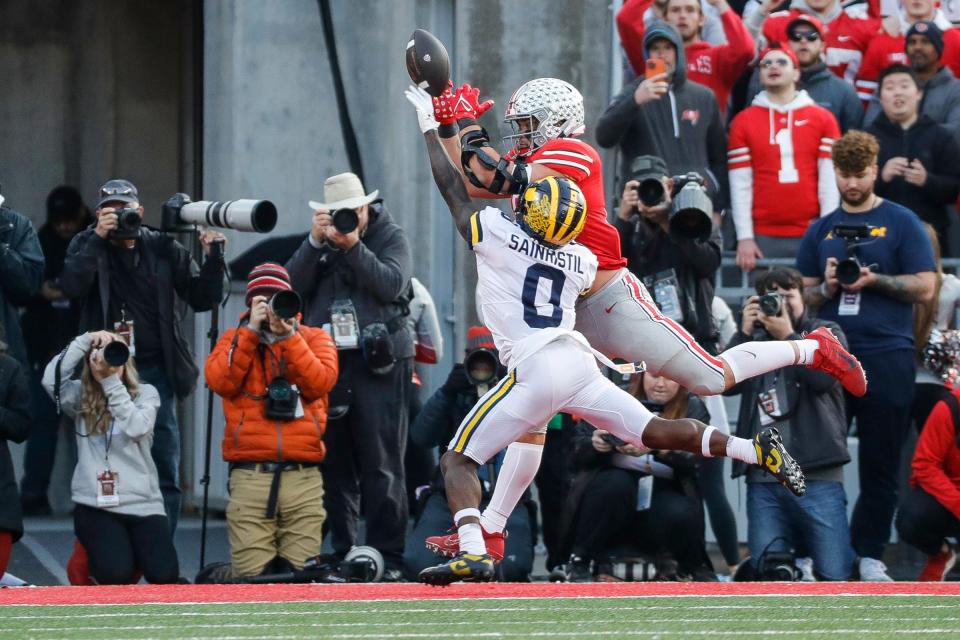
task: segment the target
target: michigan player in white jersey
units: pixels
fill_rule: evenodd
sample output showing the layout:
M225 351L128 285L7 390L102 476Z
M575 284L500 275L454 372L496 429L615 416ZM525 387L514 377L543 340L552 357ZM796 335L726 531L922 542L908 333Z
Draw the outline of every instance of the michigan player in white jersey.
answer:
M652 415L639 401L602 376L595 359L610 362L592 349L583 335L574 330L576 298L591 287L597 268L596 257L586 248L573 242L587 220L583 194L573 181L551 175L528 185L520 195L515 219L490 206L478 212L438 137L431 96L421 89L411 86L405 95L416 108L421 129L424 134L434 178L459 230L478 258L478 296L484 318L508 370L507 376L481 399L460 425L441 461L448 501L458 531L460 552L448 562L422 570L420 581L441 586L459 580L485 581L493 578L494 560L488 555L479 521L481 492L477 468L524 433L536 430L559 411L575 414L641 449L687 450L702 456L727 456L762 466L798 496L805 492L804 476L772 428L760 433L754 441L728 436L694 419L668 420Z

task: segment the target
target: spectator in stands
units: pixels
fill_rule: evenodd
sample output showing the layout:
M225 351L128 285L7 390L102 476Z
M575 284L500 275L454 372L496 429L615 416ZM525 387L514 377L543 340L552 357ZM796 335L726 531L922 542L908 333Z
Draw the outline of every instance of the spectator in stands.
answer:
M923 93L921 112L935 122L944 126L960 141L960 83L947 66L941 66L941 59L944 52L943 32L932 22L920 21L914 23L907 32L905 48L909 63L916 75ZM869 126L883 110L875 95L868 108L864 122L865 126Z
M918 440L912 463L911 488L900 503L896 524L900 537L928 555L927 563L918 578L919 581L942 581L957 559L955 550L947 538L960 538L960 406L957 399L959 388L935 406Z
M230 463L229 499L227 518L233 576L246 576L302 568L306 559L319 555L324 518L323 487L319 466L327 452L322 439L327 419L327 395L334 386L338 373L337 352L329 335L321 329L301 325L299 317L283 318L273 311L271 300L276 293L293 291L286 270L278 264L265 263L253 268L248 277L245 310L239 327L224 332L206 361L205 378L209 387L222 398L226 425L223 441L223 458Z
M856 79L856 90L863 103L867 105L876 92L881 71L892 64L910 64L905 50L905 32L914 23L920 21L931 21L943 32L944 44L944 52L942 62L948 66L955 76L960 75L960 31L954 30L952 24L940 9L936 0L905 0L902 4L902 12L897 21L897 30L892 33L882 31L872 38L864 56L862 65Z
M705 551L703 515L696 487L697 459L684 452L643 450L618 440L582 421L576 428L573 446L574 465L578 472L570 490L565 518L565 540L572 553L567 567L569 579L575 582L609 579L611 558L620 546L630 556L638 552L657 557L658 579L718 580ZM688 393L674 381L648 373L635 377L630 392L664 418L694 418L705 422L710 418L700 399ZM671 554L677 570L666 569L674 563L665 562L664 554Z
M703 29L706 22L706 14L700 0L666 0L663 19L674 27L681 36L686 56L688 79L708 87L714 92L722 117L726 110L731 89L747 68L755 53L754 42L738 15L732 10L725 0L706 0L721 16L726 42L716 46L703 38ZM619 21L626 7L618 13L618 25L621 29L621 38L636 76L644 76L644 61L642 47L645 25L641 19L628 24Z
M811 224L796 255L808 308L819 310L819 318L835 322L843 329L853 354L860 359L869 381L867 392L861 399L847 395L847 420L856 418L859 440L858 468L861 491L850 523L853 545L860 558L859 568L861 580L890 581L881 560L897 503L901 450L909 429L913 387L906 382L915 379L912 321L913 303L930 300L934 293L936 269L931 244L919 219L912 211L874 194L879 146L871 134L851 130L833 146L833 158L842 204L835 212ZM859 260L859 274L853 264L845 261L844 275L852 275L857 280L843 284L838 279L838 260L847 260L850 253ZM846 225L848 242L835 231L837 225Z
M70 186L58 186L49 193L46 203L47 215L46 221L37 234L45 260L43 283L38 291L27 303L20 323L23 333L30 366L29 373L33 426L24 455L24 474L21 481L21 498L25 515L49 515L51 511L47 494L54 462L61 418L41 384L43 371L50 359L61 351L79 332L79 302L68 298L58 283L68 246L74 236L91 222L92 215L83 202L78 190Z
M5 353L5 345L0 341L0 577L6 571L12 550L12 545L23 536L23 526L20 497L17 490L13 463L7 442L22 443L31 431L30 400L27 378L21 364L13 358Z
M151 443L158 410L161 404L160 396L152 385L140 381L133 359L114 367L104 357L105 346L124 339L114 333L99 331L80 335L73 340L63 355L51 360L44 373L43 386L66 414L74 420L78 451L78 461L73 473L72 488L75 534L89 557L89 573L96 584L129 584L137 581L139 572L150 583L174 583L178 581L179 567L151 450ZM74 372L79 368L83 369L78 378Z
M25 345L19 322L19 307L40 289L43 278L45 260L37 235L29 219L3 204L5 199L0 194L0 338L6 343L8 354L16 359L26 370L29 366Z
M176 414L176 400L186 398L195 389L198 370L195 359L182 331L178 299L184 301L196 312L209 310L220 301L223 293L223 262L221 258L208 258L200 268L184 247L170 236L145 227L119 232L118 212L131 209L144 216L136 186L127 180L113 179L102 185L96 211L97 223L77 234L69 245L60 279L61 288L67 296L81 301L80 331L108 329L126 332L133 338L131 347L137 358L139 377L159 393L161 403L153 433L151 450L158 474L171 534L176 528L181 506L181 492L179 484L180 438ZM213 243L225 242L224 236L216 231L205 231L200 238L204 254L209 256Z
M818 19L810 15L800 14L787 24L787 43L797 56L801 72L798 88L806 91L816 104L830 111L836 118L842 132L860 127L863 117L863 107L851 85L837 76L828 69L822 57L824 46L824 35L826 31ZM760 81L760 67L751 78L750 101L761 90Z
M850 459L846 443L847 427L842 386L829 375L800 366L792 366L747 380L726 393L742 395L736 435L749 438L768 426L775 426L803 469L807 482L807 495L800 500L788 491L738 462L734 464L734 476L746 476L747 488L748 544L754 570L760 570L758 563L765 552L790 552L792 547L802 547L812 558L814 571L822 580L848 580L854 562L846 511L847 498L843 486L843 467ZM743 310L740 331L733 338L732 345L758 340L794 339L821 326L829 327L846 346L846 338L836 323L809 317L803 299L802 275L793 268L774 268L759 277L756 284L757 296L751 296ZM765 303L775 299L780 307L777 313L759 303L759 296L767 296Z
M642 155L653 155L664 159L671 174L680 174L692 171L698 172L706 179L716 213L724 209L728 200L725 158L726 138L716 99L709 89L687 79L686 61L681 38L673 26L658 21L648 28L643 38L644 58L656 58L664 60L667 70L665 75L637 79L615 98L598 120L596 132L598 144L606 148L618 146L621 152L621 174L626 182L635 157Z
M660 157L641 156L635 159L632 174L661 175L664 189L664 200L656 206L648 207L638 197L639 181L632 179L625 184L615 224L619 232L622 250L628 261L628 268L642 280L664 315L685 327L703 348L713 355L719 354L719 334L712 315L715 274L720 265L719 231L715 226L712 237L702 240L681 238L670 234L668 220L672 199L673 180L667 176L666 165ZM740 562L735 519L724 491L724 458L709 458L701 461L699 477L704 478L703 493L717 537L728 565L734 567ZM725 433L730 433L721 396L710 396L705 399L711 418L710 423Z
M947 129L919 112L923 94L916 76L910 67L897 64L884 69L878 79L880 87L879 98L882 111L867 129L879 142L880 179L876 185L876 194L907 207L936 230L941 248L947 249L950 206L955 203L960 192L960 144Z
M444 384L427 400L410 429L412 442L424 448L437 449L442 456L461 423L478 401L506 372L498 360L498 353L489 330L482 326L469 327L464 362L455 364ZM404 555L406 574L413 580L422 569L437 563L428 536L450 528L454 522L448 506L442 472L436 468L429 491L424 498ZM527 507L512 510L507 523L511 536L492 532L486 540L488 553L500 562L501 579L509 581L528 581L533 564L534 528ZM485 504L489 499L497 475L490 470L499 470L502 454L479 470ZM518 448L534 446L521 440L508 446ZM428 543L426 549L421 543L426 537Z
M643 75L644 56L642 52L643 33L653 22L666 20L666 8L667 0L625 0L615 17L619 37L630 73L628 77L632 79L639 75ZM719 46L726 42L723 23L714 5L705 2L701 7L704 14L704 24L701 31L701 38L712 45ZM634 72L635 67L638 71Z
M836 119L828 110L815 104L808 94L796 87L800 74L798 58L792 49L767 48L760 57L762 92L755 98L751 106L736 116L731 126L728 157L733 218L737 234L737 265L746 271L753 271L757 258L794 256L801 239L811 221L834 210L839 200L830 155L831 145L840 135Z

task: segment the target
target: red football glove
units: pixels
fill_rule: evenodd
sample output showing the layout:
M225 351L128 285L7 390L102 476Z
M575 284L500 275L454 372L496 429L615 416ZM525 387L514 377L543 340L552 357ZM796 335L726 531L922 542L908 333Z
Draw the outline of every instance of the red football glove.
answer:
M447 125L454 124L457 119L454 110L455 97L452 91L453 83L451 79L447 87L439 97L433 98L434 114L435 119L442 125Z
M467 118L478 119L494 105L494 101L488 100L481 103L479 97L479 88L475 88L470 85L465 83L458 88L455 95L454 104L454 114L456 119Z

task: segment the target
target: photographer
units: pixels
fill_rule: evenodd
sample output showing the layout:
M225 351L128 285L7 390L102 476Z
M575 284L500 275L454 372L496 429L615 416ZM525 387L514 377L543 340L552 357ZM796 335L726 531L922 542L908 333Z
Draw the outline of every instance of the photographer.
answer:
M425 448L438 448L441 456L461 423L476 405L480 397L507 373L502 365L490 331L484 327L475 326L468 329L467 344L463 363L455 364L443 386L429 398L410 427L411 442ZM413 578L423 569L437 563L429 541L426 548L419 542L432 534L448 529L454 524L448 505L442 472L437 467L431 481L429 493L422 499L420 512L411 535L412 544L407 546L404 556L406 574ZM499 566L501 580L509 581L529 581L534 559L534 537L530 511L525 508L514 509L508 518L509 538L502 533L491 533L486 546L495 560L502 560ZM478 470L484 492L483 502L488 503L503 454ZM515 442L510 447L531 446L522 442Z
M130 181L114 179L101 186L96 224L81 232L69 244L59 285L68 297L81 300L80 331L108 329L124 335L137 359L140 378L154 387L161 397L151 452L156 466L171 534L176 530L182 496L179 484L180 438L176 415L176 398L184 399L194 390L199 369L181 328L182 300L196 312L209 311L223 295L222 258L208 258L200 268L184 247L171 237L141 225L144 210L140 203L137 189ZM200 239L205 254L209 256L212 244L226 242L222 234L208 230Z
M21 364L5 353L7 346L0 341L0 577L6 571L12 550L12 545L23 536L23 522L20 498L18 494L13 461L10 454L8 443L22 443L30 433L32 427L30 411L30 397L26 375Z
M610 579L612 558L618 547L632 548L658 558L657 574L660 579L691 579L699 581L717 581L705 549L703 514L697 489L697 458L687 452L641 450L581 421L575 428L573 462L579 472L574 478L566 504L564 542L570 548L571 558L567 567L569 580L576 582ZM648 372L636 377L629 391L659 416L669 419L694 418L705 422L710 418L701 400L672 381ZM673 555L669 562L664 554Z
M179 566L158 482L157 470L150 453L154 427L161 401L157 389L141 380L126 344L119 335L104 331L81 334L73 340L63 354L50 361L43 376L43 386L75 424L78 458L71 482L76 536L89 558L89 574L96 584L130 584L136 582L140 571L150 583L176 583L179 576ZM116 358L110 353L116 343L122 345ZM74 372L82 367L79 377Z
M406 236L374 192L366 194L358 177L350 172L328 178L324 184L325 203L310 202L315 212L311 232L287 264L293 288L304 296L304 323L311 326L329 326L339 354L340 380L331 395L330 406L346 412L331 420L325 439L329 452L323 466L326 508L333 550L341 559L356 542L356 527L361 508L366 522L366 544L379 550L387 564L385 579L400 579L408 515L403 464L408 430L408 408L415 349L413 335L407 323L409 282L412 274L412 258Z
M856 419L859 442L858 470L861 490L851 521L853 547L860 557L860 578L869 581L891 581L881 560L887 542L897 502L901 451L910 427L915 374L913 322L913 304L930 300L935 293L936 269L931 243L921 222L914 212L874 194L879 146L872 134L851 130L833 146L833 158L842 204L836 211L814 222L805 234L797 255L797 266L803 277L805 303L823 319L838 323L849 341L851 353L860 361L870 383L864 397L847 396L847 419Z
M282 309L276 293L293 291L286 270L278 264L265 263L253 268L248 277L246 300L248 310L241 317L241 325L224 333L207 359L204 374L209 387L222 398L226 425L223 442L223 456L230 464L230 496L227 517L233 576L251 576L275 569L275 557L300 570L307 559L319 554L324 517L323 486L319 466L326 454L322 439L327 419L327 396L336 381L338 370L336 351L329 335L321 329L300 325L296 309Z
M761 580L768 576L762 563L771 554L789 554L792 546L804 543L804 556L810 555L816 575L825 580L846 580L850 577L854 556L850 543L842 468L850 459L847 449L843 391L839 383L827 373L793 365L739 383L727 395L742 395L736 435L747 438L772 425L776 427L801 466L807 479L807 496L799 499L741 463L734 461L734 477L746 476L747 488L748 543L752 568ZM802 276L793 268L775 268L763 274L756 283L757 296L751 296L743 309L741 327L730 344L741 344L753 341L794 339L821 326L829 327L844 344L847 340L835 323L808 317L804 303Z

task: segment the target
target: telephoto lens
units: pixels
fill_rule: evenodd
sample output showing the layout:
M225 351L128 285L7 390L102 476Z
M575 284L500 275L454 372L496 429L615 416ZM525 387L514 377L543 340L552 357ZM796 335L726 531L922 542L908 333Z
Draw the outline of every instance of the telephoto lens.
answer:
M779 294L773 293L769 293L760 297L758 302L761 312L766 316L776 316L780 315L782 307L782 298Z
M123 341L112 341L103 348L103 355L104 361L112 367L118 367L126 364L130 356L130 352L128 347Z
M300 296L297 292L290 290L283 290L275 293L270 299L269 304L271 311L278 317L282 319L287 320L294 318L300 313L302 305L302 300Z
M338 232L342 234L347 234L352 232L357 229L359 223L358 214L354 209L346 208L336 209L332 214L332 219L333 225Z
M471 383L476 385L489 383L496 375L499 362L497 356L490 349L480 348L472 351L467 355L464 361L464 366L466 374Z
M856 258L851 257L838 262L836 269L836 276L839 282L844 285L850 285L857 281L860 277L861 266L859 262Z

